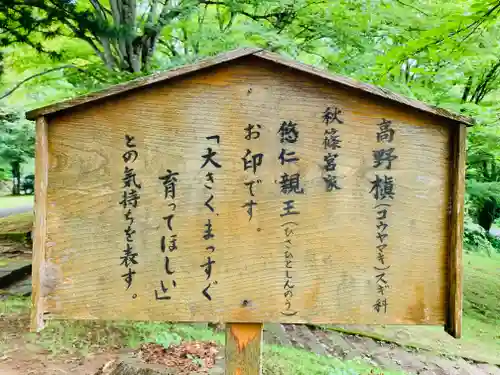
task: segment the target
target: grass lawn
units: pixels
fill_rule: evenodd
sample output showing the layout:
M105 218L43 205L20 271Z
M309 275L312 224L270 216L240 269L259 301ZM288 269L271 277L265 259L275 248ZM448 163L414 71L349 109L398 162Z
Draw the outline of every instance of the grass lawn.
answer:
M492 349L496 354L496 363L500 365L500 255L496 254L491 258L484 256L473 254L466 254L464 258L464 288L464 340L471 343L481 343L481 350Z
M18 233L22 233L24 234L32 230L34 216L32 211L25 213L7 216L7 217L0 218L0 234Z
M0 209L5 208L14 208L18 206L22 206L33 202L34 197L31 195L13 196L9 195L7 196L0 196Z

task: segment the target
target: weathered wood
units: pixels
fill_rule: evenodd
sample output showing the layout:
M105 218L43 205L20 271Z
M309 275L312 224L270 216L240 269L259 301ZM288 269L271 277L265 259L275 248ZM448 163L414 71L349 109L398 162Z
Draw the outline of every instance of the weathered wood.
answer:
M46 310L55 318L169 320L174 321L325 323L400 323L443 324L448 306L447 276L448 272L450 136L451 128L434 116L356 91L286 68L278 69L274 63L259 58L251 57L151 88L59 114L50 118L49 220L47 230L51 262L61 268L59 282L47 298ZM134 211L134 246L138 253L133 284L128 291L122 276L126 271L120 260L126 247L124 209L119 204L123 196L125 134L134 136L139 155L133 167L142 186L140 203ZM377 296L377 222L376 202L371 189L377 175L394 176L395 195L387 214L389 239L385 254L389 287L385 291L389 305L386 314L373 311ZM286 275L284 222L280 215L287 199L293 199L301 215L292 215L298 226L293 229L293 305L297 315L283 316ZM342 189L326 193L324 179L324 131L333 127L337 128L341 143L336 169ZM174 232L169 231L163 218L172 213L160 178L169 169L179 173L176 188ZM176 232L178 250L168 253L176 283L175 289L165 270L160 238ZM373 150L392 147L398 157L390 170L373 168ZM279 183L285 171L289 175L299 173L304 194L282 194ZM284 121L297 122L300 138L294 145L283 145L277 132ZM390 119L396 136L389 146L376 142L381 119ZM242 167L246 150L265 155L256 174ZM244 183L254 179L262 181L254 189L257 205L251 222L244 204L252 197ZM322 117L327 107L339 107L343 123L326 126ZM200 169L208 146L217 153L216 158L222 169ZM211 275L211 302L201 292L208 284L203 266L209 254L214 262ZM282 146L295 151L300 161L283 167L278 159ZM205 188L207 170L215 172L213 213L206 207L211 192ZM209 217L214 231L214 254L208 253L204 233ZM261 138L246 141L244 129L248 124L261 124ZM160 291L160 281L167 283L172 300L155 300L155 290ZM220 135L220 144L205 137Z
M468 117L458 114L408 98L385 89L378 87L349 78L332 74L314 67L289 60L279 55L256 48L245 48L221 54L215 57L203 60L180 68L143 77L121 84L113 86L107 89L30 111L26 114L28 119L34 119L39 116L46 115L112 96L184 75L206 68L252 55L313 75L326 79L335 84L339 84L399 103L445 118L469 125L473 125L473 120Z
M36 123L35 167L35 217L33 237L32 287L31 330L36 331L42 329L44 325L44 298L42 285L44 281L45 255L46 244L47 216L47 196L49 161L48 136L48 125L45 117L42 116L37 118Z
M230 323L226 325L226 348L225 346L226 375L260 375L262 363L262 339L263 325L259 323Z
M454 337L461 338L462 326L463 280L462 266L464 211L465 179L466 159L467 155L466 150L466 126L461 126L451 133L451 156L452 164L450 173L451 193L450 229L449 246L449 291L448 312L446 324L446 331Z

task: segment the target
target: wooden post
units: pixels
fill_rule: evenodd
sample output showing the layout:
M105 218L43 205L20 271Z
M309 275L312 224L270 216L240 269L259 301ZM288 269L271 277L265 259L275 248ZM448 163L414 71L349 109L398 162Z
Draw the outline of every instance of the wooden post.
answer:
M226 325L225 372L226 375L260 375L262 364L262 350L263 324L259 323L229 323Z
M450 216L449 265L448 288L449 292L448 305L448 311L445 329L452 336L456 338L460 338L462 329L462 295L463 291L462 258L463 225L464 213L465 178L466 158L466 126L462 124L457 129L452 132L451 143L451 157L452 163L450 176L451 188L451 209Z
M29 328L33 331L37 331L42 329L44 324L44 308L43 303L44 299L42 286L44 271L45 253L46 231L47 199L48 171L49 160L48 143L48 125L44 116L39 116L36 121L35 173L35 203L34 207L35 217L33 236L32 289L31 323Z

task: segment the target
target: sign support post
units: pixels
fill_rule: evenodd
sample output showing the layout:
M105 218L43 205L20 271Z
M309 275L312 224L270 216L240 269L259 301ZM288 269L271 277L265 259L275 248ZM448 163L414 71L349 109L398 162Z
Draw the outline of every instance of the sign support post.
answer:
M262 349L263 327L263 323L226 323L225 370L225 375L260 375L262 364Z

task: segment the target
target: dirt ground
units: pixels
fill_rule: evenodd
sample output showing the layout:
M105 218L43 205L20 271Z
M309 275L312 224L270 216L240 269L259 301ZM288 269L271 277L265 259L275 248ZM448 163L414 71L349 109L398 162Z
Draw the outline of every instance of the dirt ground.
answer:
M10 357L3 361L0 357L0 374L5 375L61 375L65 374L80 375L93 375L106 363L116 357L110 354L103 354L93 355L83 360L69 358L62 360L61 359L55 360L48 359L42 355L34 355L30 352L30 357L19 358L19 356Z
M119 353L102 353L89 356L85 359L67 356L52 358L48 355L47 351L40 347L29 343L25 339L23 333L27 332L29 328L27 316L25 319L12 319L0 318L0 375L62 375L66 374L79 375L94 375L100 367L110 360L116 357Z

